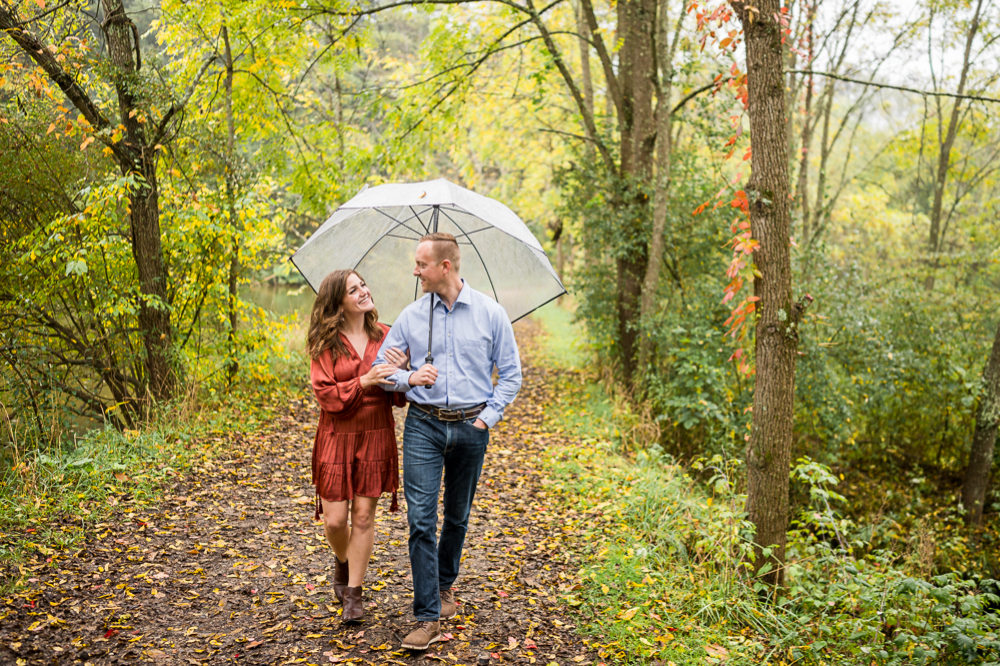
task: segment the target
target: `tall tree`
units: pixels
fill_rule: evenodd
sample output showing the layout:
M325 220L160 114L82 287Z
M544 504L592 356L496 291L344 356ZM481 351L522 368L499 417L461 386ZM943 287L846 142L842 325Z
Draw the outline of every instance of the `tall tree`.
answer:
M780 0L762 0L752 5L742 0L730 0L740 20L745 37L749 124L752 151L751 176L745 189L749 206L751 234L760 245L754 256L759 276L754 282L754 295L758 297L755 345L756 366L752 428L746 454L748 471L747 512L756 529L754 570L771 564L763 578L771 585L782 585L789 510L789 489L798 321L808 303L807 299L793 306L791 285L789 183L783 76L783 28L780 22ZM771 557L763 556L766 547Z
M984 503L988 488L998 430L1000 423L1000 323L998 325L991 351L982 374L982 382L971 449L962 490L962 499L968 522L973 525L979 525L982 519Z
M111 83L117 96L119 116L118 123L112 123L73 73L66 69L49 45L28 30L29 20L22 20L17 9L4 0L0 0L0 29L16 43L26 56L30 57L61 90L88 122L98 139L105 143L123 176L130 180L129 201L130 241L141 293L138 320L145 350L145 381L153 397L164 398L172 395L176 382L175 369L171 361L171 316L166 297L166 272L161 244L156 166L159 158L159 144L178 107L172 107L157 127L149 121L139 99L143 84L140 74L141 58L138 30L126 14L121 0L101 0L105 16L102 26L106 37ZM112 132L103 132L117 125L124 127L122 140L115 140Z
M937 257L942 247L942 228L944 193L951 164L951 156L962 117L962 98L955 99L951 111L946 132L943 138L940 137L940 130L943 119L940 97L938 97L939 121L939 137L938 156L933 187L933 201L930 216L930 223L927 249L930 257L930 269L925 281L925 288L929 291L933 289L935 281L935 271L938 261ZM974 57L973 45L981 26L980 18L983 7L983 0L977 0L973 16L966 30L962 64L956 93L961 96L966 92L970 68ZM934 14L933 8L928 23L933 23ZM930 71L934 72L932 60ZM928 55L932 55L929 48Z

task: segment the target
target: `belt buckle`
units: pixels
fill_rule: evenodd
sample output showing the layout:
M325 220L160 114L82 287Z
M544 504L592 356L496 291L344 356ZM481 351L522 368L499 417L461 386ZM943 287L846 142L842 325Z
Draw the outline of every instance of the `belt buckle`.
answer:
M439 419L446 422L456 422L462 420L462 415L460 410L444 409L439 409Z

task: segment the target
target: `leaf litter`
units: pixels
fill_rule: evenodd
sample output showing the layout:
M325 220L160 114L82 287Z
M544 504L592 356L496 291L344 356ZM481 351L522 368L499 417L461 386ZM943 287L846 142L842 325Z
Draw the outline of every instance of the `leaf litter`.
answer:
M21 580L21 588L0 600L0 662L21 665L46 663L273 664L355 663L359 664L462 663L589 664L597 658L576 630L577 617L570 591L579 586L579 543L586 529L546 488L548 471L540 468L546 448L566 444L561 435L548 430L543 417L553 388L543 364L530 361L538 329L531 320L517 325L524 363L524 383L517 399L493 433L467 536L462 572L455 586L459 615L441 626L448 638L425 653L399 649L401 639L413 628L411 575L408 561L406 509L391 515L384 497L376 524L376 543L365 584L365 622L349 627L339 623L340 608L332 592L333 556L313 515L310 456L318 414L312 395L304 391L267 430L251 437L236 436L218 441L217 454L162 489L162 501L146 507L132 505L126 494L115 499L115 514L73 550L41 548L27 561L0 571L6 580ZM395 410L400 443L405 410Z

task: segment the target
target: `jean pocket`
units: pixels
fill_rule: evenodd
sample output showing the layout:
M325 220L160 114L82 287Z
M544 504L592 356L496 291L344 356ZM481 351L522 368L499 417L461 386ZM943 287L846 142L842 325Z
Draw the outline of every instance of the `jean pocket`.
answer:
M480 428L474 425L474 424L478 417L470 419L467 419L463 421L468 427L474 431L487 434L489 433L489 428Z
M432 415L416 407L411 404L408 408L407 413L407 419L412 418L422 421L428 421L432 419Z

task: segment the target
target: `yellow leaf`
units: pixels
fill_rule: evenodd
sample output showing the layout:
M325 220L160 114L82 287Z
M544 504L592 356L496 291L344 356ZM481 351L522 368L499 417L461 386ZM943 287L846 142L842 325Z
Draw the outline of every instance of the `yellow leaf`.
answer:
M713 498L708 498L706 501L707 506L711 506L713 502Z
M634 607L630 609L621 614L620 618L624 621L630 621L636 614L639 610L639 607Z
M601 589L602 593L607 594L609 593L610 589L606 584L601 584Z

